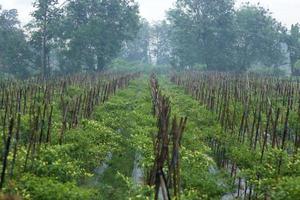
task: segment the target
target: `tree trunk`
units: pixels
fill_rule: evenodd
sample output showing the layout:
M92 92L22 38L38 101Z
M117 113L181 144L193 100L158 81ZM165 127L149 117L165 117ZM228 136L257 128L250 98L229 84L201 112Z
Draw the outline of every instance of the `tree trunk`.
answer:
M99 55L97 57L97 71L103 71L105 64L105 60L103 56Z

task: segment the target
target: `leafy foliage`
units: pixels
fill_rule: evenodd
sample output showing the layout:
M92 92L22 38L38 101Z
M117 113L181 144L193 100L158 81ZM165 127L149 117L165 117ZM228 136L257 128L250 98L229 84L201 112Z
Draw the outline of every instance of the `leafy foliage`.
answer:
M79 71L83 69L88 70L101 70L109 64L113 58L115 58L121 50L123 42L130 40L136 35L139 23L138 8L137 4L133 1L123 0L109 0L99 1L101 0L92 1L72 0L65 8L65 14L61 26L61 42L60 46L62 47L61 52L60 64L63 71Z
M288 45L288 49L290 54L290 58L292 67L292 71L294 75L299 75L300 73L299 66L298 68L297 62L299 61L300 57L300 24L296 24L291 26L290 32L291 33L286 35L286 42Z
M2 10L0 5L0 71L6 73L13 74L19 77L23 77L27 76L30 72L31 63L31 52L28 44L26 40L26 36L22 29L19 21L17 18L17 10Z
M173 62L181 67L192 67L196 64L206 64L209 69L224 70L229 69L233 67L232 58L232 52L228 49L232 49L234 40L234 25L233 21L234 15L234 2L231 0L213 0L215 1L207 0L178 0L174 9L169 12L169 19L171 23L172 31L171 37L172 43L174 61Z
M281 65L284 57L282 43L284 40L285 29L275 20L267 10L259 6L254 6L246 4L236 10L234 8L234 0L178 0L175 8L169 12L169 21L171 25L171 34L172 64L178 68L192 68L198 65L204 64L208 70L229 71L245 71L255 64L260 64L271 67Z
M37 200L41 199L46 200L51 200L55 199L60 200L64 200L68 199L72 200L91 199L89 200L97 199L97 192L94 190L85 189L77 187L74 183L69 182L63 184L55 180L47 178L41 178L30 175L25 175L20 181L19 185L19 189L20 193L26 200L29 199Z
M270 13L262 7L254 6L247 4L240 8L236 13L237 35L236 42L237 60L237 64L241 70L245 70L249 68L252 64L256 64L260 63L266 66L279 66L282 62L283 58L282 47L282 36L285 30L283 28L274 18L272 18Z

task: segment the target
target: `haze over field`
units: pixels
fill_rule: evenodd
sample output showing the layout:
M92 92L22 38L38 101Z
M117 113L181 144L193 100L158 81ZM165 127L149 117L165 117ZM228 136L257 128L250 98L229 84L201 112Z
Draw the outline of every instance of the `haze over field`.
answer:
M249 0L250 3L257 4L258 2L266 8L270 9L274 17L288 27L292 24L294 24L300 21L300 14L299 10L300 6L300 0ZM136 0L139 2L141 15L150 21L156 21L164 19L166 11L171 8L175 1L176 0ZM32 10L32 0L0 0L0 5L2 5L4 9L14 9L12 8L18 9L21 21L25 23L29 22L30 18L30 13ZM243 3L249 1L241 0L237 0L237 7ZM60 0L61 3L64 0Z

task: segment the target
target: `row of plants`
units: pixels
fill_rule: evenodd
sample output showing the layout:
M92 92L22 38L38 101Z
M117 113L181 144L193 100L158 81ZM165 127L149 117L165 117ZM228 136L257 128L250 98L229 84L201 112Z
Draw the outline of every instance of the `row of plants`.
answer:
M221 170L219 170L217 164L214 159L213 152L209 145L207 144L205 139L207 135L212 134L213 131L217 131L222 128L215 118L213 114L204 107L199 106L199 103L190 96L184 93L181 87L178 87L168 81L166 77L160 77L161 86L162 93L169 97L172 109L171 114L178 116L187 116L188 120L185 130L185 132L182 137L181 148L181 191L182 189L181 199L220 199L225 194L231 190L231 186L230 183L232 180L228 174Z
M181 191L181 155L180 157L181 142L185 129L187 122L187 117L181 117L178 121L176 116L173 117L171 114L171 105L168 97L161 92L159 84L155 74L152 74L150 78L150 85L153 108L153 113L157 120L157 125L158 129L158 133L153 135L153 142L155 159L147 180L148 184L151 186L155 186L155 200L159 199L159 195L163 199L180 199Z
M88 185L96 167L105 160L108 152L112 149L116 149L119 136L114 130L97 121L93 121L92 114L99 105L107 101L109 97L115 94L117 90L128 86L130 80L136 78L139 74L130 74L126 75L107 73L108 74L78 75L49 79L32 79L24 81L11 80L0 82L0 113L1 119L0 126L2 143L1 144L2 153L1 160L1 191L8 195L17 195L27 199L99 199L98 191L91 187L82 187Z
M164 76L158 80L152 75L150 82L144 77L129 83L136 75L122 76L107 74L102 89L98 90L93 78L80 76L69 79L78 81L62 83L52 80L57 86L51 96L51 101L45 100L50 96L45 91L51 91L47 85L36 94L41 98L35 98L34 92L29 92L28 96L13 101L13 96L18 92L12 92L7 101L5 97L10 95L5 89L1 90L5 94L1 100L12 103L1 111L2 115L7 114L3 144L2 171L6 159L5 179L2 191L6 194L17 195L27 199L154 199L163 196L165 200L173 197L177 199L218 199L232 191L239 198L262 198L295 199L299 191L299 153L296 152L299 139L295 128L298 122L298 104L295 100L298 96L299 82L286 80L246 77L248 86L244 86L242 75L232 76L225 74L198 74L194 72L190 74L176 74L171 77L172 82L178 85L171 84ZM44 105L50 101L52 109L50 136L47 143L48 117L43 118L42 112L37 112L40 105ZM19 134L12 115L14 109L19 110L20 119ZM19 86L17 82L12 83L2 82L2 88ZM27 88L36 87L37 80L30 80L27 84ZM270 111L270 105L280 107L279 112ZM64 105L70 105L78 109L64 109ZM116 93L116 88L127 88ZM46 109L45 116L49 116L50 112ZM17 157L13 156L17 147ZM160 191L166 191L167 195L163 195ZM31 115L30 110L36 106Z
M183 105L173 102L173 98L180 98L176 95L182 95L181 98L186 98L186 95L179 94L177 90L162 89L161 93L153 76L149 85L145 78L137 80L130 85L128 89L121 91L103 106L96 110L93 117L113 130L119 133L120 138L117 141L116 150L109 153L113 154L107 163L109 167L102 173L98 175L99 182L95 185L100 187L100 192L104 199L155 199L159 196L169 200L171 196L177 199L219 199L228 189L227 178L223 173L213 170L218 167L211 157L212 153L210 149L203 141L203 135L200 130L200 124L193 118L194 112L182 112L179 108ZM187 116L189 119L183 129L184 119L177 121L175 116ZM183 139L175 140L179 142L174 144L175 134L173 133L184 130L184 133L179 134ZM187 106L198 106L197 102L193 100L189 96ZM136 167L140 169L142 172L137 178L135 172ZM166 195L158 191L158 187L162 191L168 191ZM210 119L206 119L204 114L203 118L208 125ZM169 101L172 109L167 107ZM213 129L216 127L209 127Z
M126 90L121 91L103 106L98 108L94 114L94 118L117 132L120 138L117 146L121 151L111 152L111 158L107 163L109 167L103 173L98 175L100 190L103 195L104 199L141 199L141 200L146 198L153 199L153 192L152 187L147 186L146 181L147 169L151 168L154 159L153 154L153 147L152 134L156 133L157 131L156 121L152 114L152 107L150 94L147 80L144 76L143 78L133 81ZM136 167L140 170L140 174L134 173Z
M298 150L300 145L299 129L300 113L300 89L298 80L290 80L271 77L260 77L248 75L243 75L220 73L203 73L194 71L171 75L171 81L182 88L195 99L196 104L195 109L202 110L201 113L206 113L205 119L211 118L210 122L217 126L203 134L203 139L211 148L216 161L219 167L227 171L233 178L232 184L235 188L234 194L236 197L253 199L297 199L300 194L299 181L300 163L299 161L300 155ZM203 124L199 127L208 127Z

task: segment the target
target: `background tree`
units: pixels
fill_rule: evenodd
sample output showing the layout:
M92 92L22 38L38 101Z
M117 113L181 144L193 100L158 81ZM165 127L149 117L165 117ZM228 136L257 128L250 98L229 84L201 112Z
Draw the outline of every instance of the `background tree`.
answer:
M234 26L234 0L177 0L176 6L169 14L169 18L173 31L173 56L178 64L183 67L196 64L206 64L208 69L213 70L226 70L231 69L234 64L231 59L233 55L231 50L234 43L234 31L232 31Z
M151 29L150 25L148 21L142 18L136 38L132 41L125 42L125 43L122 50L121 57L128 61L136 61L144 63L151 63L150 52L150 39L151 41L150 35Z
M17 18L17 11L13 9L14 10L2 10L0 6L0 70L3 72L12 74L16 75L20 77L25 77L29 75L31 64L31 53L28 45L26 41L25 34L21 28L20 23Z
M190 25L194 24L188 15L184 13L179 9L173 9L168 13L171 29L170 35L171 55L171 62L170 62L172 66L177 68L192 67L198 63L204 63L203 53L202 51L203 47L200 47L200 44L195 44L198 39L197 36L197 31L194 26L192 29Z
M66 14L63 25L64 29L63 37L64 37L63 43L61 46L66 47L63 52L62 64L78 70L84 69L89 70L103 70L111 61L114 58L118 55L124 42L131 40L134 38L138 30L139 21L138 8L137 4L133 1L129 0L70 0L65 9Z
M157 65L165 65L170 63L170 58L171 54L170 49L170 41L169 37L170 31L170 25L165 21L161 21L163 22L158 22L153 25L151 31L152 45L151 43L152 49L152 53L155 59Z
M295 65L300 58L300 24L296 24L291 26L290 32L287 36L287 40L286 41L288 45L288 51L289 49L291 63L292 73L295 75L300 75L300 69L296 69L296 67Z
M248 3L244 5L237 10L234 9L234 0L177 0L176 7L169 12L169 19L171 26L171 32L172 64L181 67L191 67L204 63L208 70L229 71L247 71L252 65L259 65L271 67L278 67L283 63L284 57L283 45L284 40L283 36L286 30L271 15L269 11L259 6L253 6Z
M246 4L236 11L236 29L234 30L236 33L236 40L235 44L236 54L236 64L239 68L239 70L244 71L250 68L254 64L261 64L270 67L274 66L278 66L282 63L283 59L283 38L284 28L272 17L268 10L264 9L263 7Z
M49 75L50 71L50 55L51 49L54 45L55 33L59 32L58 28L57 23L59 16L58 0L37 0L33 3L35 10L32 14L33 20L27 25L31 32L31 37L32 45L35 49L37 54L36 61L36 65L41 66L43 74L45 77Z

